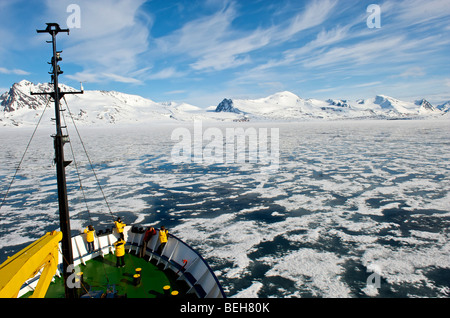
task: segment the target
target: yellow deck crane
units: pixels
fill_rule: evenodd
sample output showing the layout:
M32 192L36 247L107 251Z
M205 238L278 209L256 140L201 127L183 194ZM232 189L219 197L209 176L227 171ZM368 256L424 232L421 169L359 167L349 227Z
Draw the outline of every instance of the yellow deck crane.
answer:
M23 284L29 279L34 277L42 270L40 278L31 298L44 298L52 279L56 272L58 263L58 245L62 238L62 232L54 231L44 236L5 261L0 267L0 298L17 298L19 292Z

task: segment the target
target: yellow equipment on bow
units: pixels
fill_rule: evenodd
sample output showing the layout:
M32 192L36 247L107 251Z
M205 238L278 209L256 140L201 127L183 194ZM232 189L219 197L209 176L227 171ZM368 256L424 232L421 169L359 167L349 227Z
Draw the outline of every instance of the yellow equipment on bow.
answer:
M58 245L62 238L62 232L53 231L47 234L43 237L22 250L13 256L7 259L4 263L0 265L0 298L17 298L22 285L29 279L34 277L42 269L41 275L37 285L31 298L44 298L52 279L56 272L58 263Z

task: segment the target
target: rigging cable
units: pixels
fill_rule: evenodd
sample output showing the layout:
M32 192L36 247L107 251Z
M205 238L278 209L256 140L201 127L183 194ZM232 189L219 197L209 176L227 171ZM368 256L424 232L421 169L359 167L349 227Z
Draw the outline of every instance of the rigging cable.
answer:
M102 187L98 178L91 160L89 156L85 146L78 129L77 127L71 111L66 100L65 95L63 98L70 116L72 120L73 124L85 153L90 165L95 178L101 192L104 200L107 206L109 212L114 220L116 219L111 209Z
M5 203L10 190L15 179L22 164L26 154L29 148L38 128L47 108L49 104L50 100L50 98L48 98L47 102L40 117L36 126L29 141L27 145L24 153L17 167L14 175L12 179L4 196L0 205L0 211L1 209Z
M108 207L110 213L115 220L114 215L111 210L110 206L107 200L96 173L87 151L80 134L77 127L71 111L66 100L65 96L63 96L64 101L67 109L72 121L74 127L76 131L90 165L98 185L102 193L104 199ZM85 193L82 183L81 178L75 156L71 141L69 139L69 142L77 173L84 200L90 221L92 225L92 218L89 210ZM102 262L103 271L108 284L109 286L110 282L104 263ZM69 136L66 120L63 113L63 118L67 133Z
M96 173L93 165L89 156L86 148L80 134L74 119L72 115L72 113L69 107L66 99L63 95L64 102L72 121L74 127L76 131L80 141L90 165L100 190L102 194L108 208L109 212L113 218L114 221L116 219L111 209L103 190ZM104 264L103 263L104 273L109 285L109 278L108 278ZM131 259L132 264L134 264L133 260ZM81 184L81 179L80 181L80 186ZM67 130L67 126L66 124L66 128ZM84 192L83 190L83 194L84 196ZM75 161L75 156L74 159Z
M82 184L81 176L79 171L77 162L76 160L74 151L70 140L69 138L69 143L73 159L73 160L76 170L80 186L80 187L85 205L88 215L90 224L92 224L92 219L88 205L83 185ZM62 112L62 117L64 121L65 128L68 136L69 136L68 128L64 114Z

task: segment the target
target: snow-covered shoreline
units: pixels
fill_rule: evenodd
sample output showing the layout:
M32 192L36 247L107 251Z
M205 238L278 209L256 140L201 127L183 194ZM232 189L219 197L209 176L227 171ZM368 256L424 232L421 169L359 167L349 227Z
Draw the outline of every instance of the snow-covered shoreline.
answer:
M66 99L62 101L62 107L68 108L65 113L68 121L75 120L78 125L104 125L117 124L124 125L203 121L208 122L272 122L298 122L324 120L364 120L373 119L377 120L392 119L450 119L450 102L434 106L424 99L414 102L408 102L382 95L371 98L353 101L347 100L330 100L303 99L292 93L286 91L274 94L268 97L253 100L243 99L225 99L217 106L212 106L205 109L184 103L174 102L158 102L135 95L131 95L113 91L92 91L86 90L83 95L67 95ZM0 127L9 126L15 127L34 126L39 119L48 100L41 96L32 96L31 92L48 91L54 89L48 84L35 84L25 80L13 85L10 90L0 96ZM50 125L53 114L51 102L42 122L43 125ZM76 89L60 84L61 91L73 91Z

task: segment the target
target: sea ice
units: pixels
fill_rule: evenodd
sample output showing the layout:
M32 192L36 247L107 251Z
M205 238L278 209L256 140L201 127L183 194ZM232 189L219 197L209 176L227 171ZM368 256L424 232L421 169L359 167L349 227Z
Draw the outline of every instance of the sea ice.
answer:
M442 279L450 269L450 209L450 127L446 121L374 121L352 122L269 123L280 128L280 164L278 173L265 175L257 165L233 163L208 166L203 164L175 165L170 160L172 143L170 135L177 125L131 128L114 126L97 129L83 127L81 133L114 216L124 216L128 223L163 226L198 250L219 275L219 279L232 297L303 297L420 296L448 297L448 280ZM36 136L0 215L0 257L2 261L10 254L49 231L58 228L56 184L50 130L46 128ZM9 183L31 133L30 129L1 128L0 179L3 193ZM82 151L73 136L71 143L75 150L92 220L97 228L111 227L112 220L86 158L81 155ZM80 190L75 168L72 164L67 170L72 228L76 233L90 222ZM381 267L381 289L367 285L368 269L373 263Z

